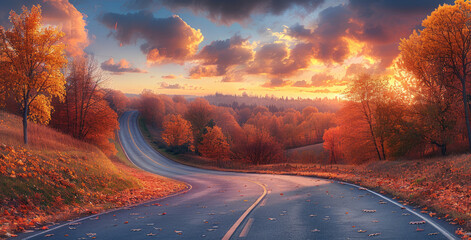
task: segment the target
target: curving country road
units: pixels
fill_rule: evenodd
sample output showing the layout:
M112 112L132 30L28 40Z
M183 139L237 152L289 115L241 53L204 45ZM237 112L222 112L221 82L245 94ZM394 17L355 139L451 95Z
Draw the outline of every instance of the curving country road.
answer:
M147 171L188 183L188 191L132 207L125 208L64 223L45 231L20 235L19 238L32 239L118 239L309 239L459 239L454 233L454 227L440 220L431 218L374 192L353 185L316 178L295 176L222 172L199 169L179 164L165 158L150 147L141 135L137 124L138 112L131 111L125 113L120 119L119 137L123 147L130 160L137 166Z

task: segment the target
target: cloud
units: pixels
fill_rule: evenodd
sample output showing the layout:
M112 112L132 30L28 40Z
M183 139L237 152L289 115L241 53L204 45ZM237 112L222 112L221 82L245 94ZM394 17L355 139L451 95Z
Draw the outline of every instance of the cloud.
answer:
M191 9L195 14L204 14L212 21L221 24L229 25L235 22L241 23L245 23L249 21L253 15L260 14L270 14L279 15L292 8L297 6L307 12L310 12L318 8L325 0L293 0L289 1L277 0L257 0L249 1L219 0L144 0L129 0L123 5L129 9L138 10L153 8L160 6L166 6L174 10L185 8Z
M130 63L125 59L122 59L117 63L116 64L113 58L109 58L109 59L102 63L101 66L102 69L111 72L115 74L130 73L147 73L147 71L137 68L132 67Z
M292 82L288 80L284 80L280 78L274 78L272 79L271 79L267 82L260 86L264 87L269 88L283 87L288 85Z
M172 74L169 75L160 76L162 77L160 78L167 79L175 79L178 77Z
M390 65L392 61L399 53L398 46L400 39L409 36L413 29L417 29L420 25L422 20L441 3L445 2L452 3L452 0L420 0L416 1L404 0L351 0L344 4L326 8L320 12L317 20L312 29L306 28L304 25L296 24L287 30L286 34L296 40L313 44L316 50L315 58L327 63L341 63L348 58L354 53L358 52L381 60L381 66L384 68ZM361 51L355 51L350 44L353 40L364 44Z
M313 55L315 50L312 44L308 43L298 43L291 49L284 43L269 43L264 45L256 52L254 60L247 69L247 72L251 74L267 74L274 78L291 76L295 74L300 70L304 69L310 66Z
M211 76L220 76L231 75L227 73L233 67L247 64L253 57L254 52L248 40L243 38L238 35L235 35L229 39L214 41L202 48L202 49L195 57L199 64L190 70L190 78L194 73L195 78ZM211 69L209 71L205 69Z
M113 13L106 13L101 16L99 20L107 27L112 30L111 35L124 45L135 44L139 41L144 41L140 48L143 53L147 55L147 61L151 64L156 64L177 63L182 64L193 57L197 51L199 45L203 40L203 36L200 30L194 29L176 15L166 18L155 18L151 12L145 11L125 14Z
M318 74L314 74L311 78L311 83L310 85L314 87L329 86L334 86L337 81L332 75L325 73L316 73Z
M45 24L56 25L66 34L63 40L66 44L66 51L69 56L84 56L84 49L89 45L88 32L86 28L86 22L85 20L87 16L76 9L74 5L67 0L27 0L21 1L15 0L13 1L2 1L0 9L0 25L5 26L10 26L9 19L8 19L10 10L14 10L18 15L22 12L21 8L24 4L29 9L34 5L40 4L42 10L43 20Z
M294 87L310 87L310 85L304 80L299 80L301 81L297 81L290 86Z
M240 88L237 90L242 91L246 91L248 89L244 88Z
M184 89L184 86L182 86L179 84L178 83L174 84L169 84L165 82L161 82L160 85L160 89Z

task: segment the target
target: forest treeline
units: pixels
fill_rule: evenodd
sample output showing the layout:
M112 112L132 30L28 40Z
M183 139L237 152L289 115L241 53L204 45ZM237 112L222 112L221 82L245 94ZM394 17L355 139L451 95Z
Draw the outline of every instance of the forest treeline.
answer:
M332 98L300 98L301 97L293 98L283 97L279 98L274 96L251 96L244 92L242 95L229 95L218 93L213 94L215 95L209 95L204 97L210 104L218 106L223 106L236 108L250 106L266 106L271 112L282 111L291 108L300 111L309 106L314 106L321 112L337 112L341 107L341 101L338 97Z

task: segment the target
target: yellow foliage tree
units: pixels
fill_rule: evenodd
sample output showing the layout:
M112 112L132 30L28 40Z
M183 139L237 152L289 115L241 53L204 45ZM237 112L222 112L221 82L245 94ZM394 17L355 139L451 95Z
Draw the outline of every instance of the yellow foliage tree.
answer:
M0 26L0 76L3 87L0 87L1 95L8 95L14 98L20 105L22 111L24 139L25 144L27 144L27 120L29 119L37 122L48 123L52 109L51 102L52 97L57 97L62 98L65 93L65 79L61 70L67 63L64 50L65 45L60 42L65 34L54 27L43 27L42 22L41 9L38 5L32 7L30 12L26 6L22 8L23 12L19 15L13 11L10 12L11 29L7 30Z
M416 66L425 66L427 70L436 69L438 73L447 75L443 79L443 85L450 87L450 89L458 89L462 97L462 101L464 106L464 114L467 130L469 149L471 152L471 128L469 120L469 112L467 87L471 73L471 28L469 23L471 22L471 1L467 0L457 0L454 5L444 4L431 13L422 23L423 30L414 33L407 39L403 39L400 46L402 58L405 63L401 67L419 79L424 77L423 67ZM407 58L412 55L414 58Z
M190 121L183 119L181 115L173 115L175 114L165 116L163 124L164 131L162 133L162 138L167 145L171 147L176 148L186 146L192 151L193 137Z
M202 140L200 145L198 146L198 150L203 156L215 159L217 159L218 163L223 159L227 157L229 153L229 146L223 133L220 127L216 126L212 127L206 127L206 133L202 136Z

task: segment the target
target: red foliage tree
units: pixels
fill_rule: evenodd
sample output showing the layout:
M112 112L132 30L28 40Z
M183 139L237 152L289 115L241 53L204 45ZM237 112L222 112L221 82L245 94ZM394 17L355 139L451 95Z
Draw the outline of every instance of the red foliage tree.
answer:
M283 157L283 152L282 145L275 140L268 132L258 129L252 125L245 125L244 128L245 132L245 136L243 140L236 145L234 152L237 158L248 162L256 165L273 163L281 161Z

